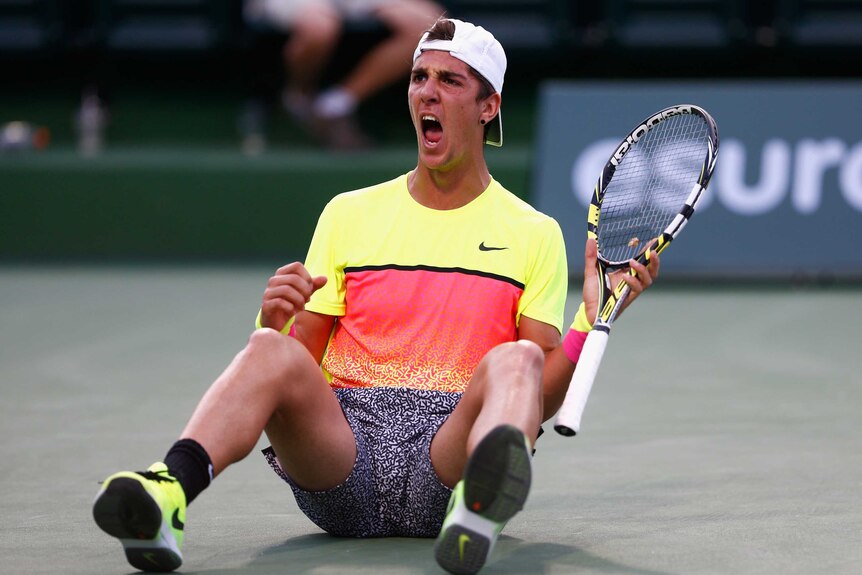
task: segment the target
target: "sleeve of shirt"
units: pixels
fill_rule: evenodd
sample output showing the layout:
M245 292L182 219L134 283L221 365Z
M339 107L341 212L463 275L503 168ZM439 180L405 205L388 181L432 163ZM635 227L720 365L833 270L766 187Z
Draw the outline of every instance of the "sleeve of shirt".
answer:
M327 315L338 316L343 316L345 312L345 294L344 273L345 263L342 256L343 250L339 249L342 228L337 203L334 199L325 207L320 216L308 250L305 265L312 276L325 275L328 279L327 283L313 294L310 300L306 305L307 310Z
M523 294L520 299L518 313L553 326L562 334L568 283L568 268L563 237L559 225L555 220L548 218L536 232L536 241L532 243L532 257Z

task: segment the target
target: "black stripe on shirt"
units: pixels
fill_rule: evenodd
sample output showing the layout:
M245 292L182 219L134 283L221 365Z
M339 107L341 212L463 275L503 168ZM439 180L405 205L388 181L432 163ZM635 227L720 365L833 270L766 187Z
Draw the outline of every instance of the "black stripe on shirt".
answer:
M375 265L352 267L348 267L344 269L344 274L368 271L382 271L386 270L409 271L427 271L441 273L459 273L487 278L505 282L510 284L521 290L525 288L524 284L508 277L478 270L473 270L457 267L440 267L424 265L413 265L413 266L393 264L387 264L383 265Z

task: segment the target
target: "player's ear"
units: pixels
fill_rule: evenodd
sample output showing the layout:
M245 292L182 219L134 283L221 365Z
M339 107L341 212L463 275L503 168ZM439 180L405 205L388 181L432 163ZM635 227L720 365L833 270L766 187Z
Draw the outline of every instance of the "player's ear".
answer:
M498 93L494 93L483 101L480 114L480 124L489 124L499 111L501 102L501 95Z

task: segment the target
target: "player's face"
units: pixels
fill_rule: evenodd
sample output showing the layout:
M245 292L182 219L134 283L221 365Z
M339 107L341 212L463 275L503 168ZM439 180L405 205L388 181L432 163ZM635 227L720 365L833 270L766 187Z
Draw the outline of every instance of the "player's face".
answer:
M409 106L418 141L420 157L427 164L443 167L467 154L482 153L484 130L480 120L490 121L496 110L494 97L477 102L481 82L471 73L468 65L444 51L430 50L422 53L413 66L408 93Z

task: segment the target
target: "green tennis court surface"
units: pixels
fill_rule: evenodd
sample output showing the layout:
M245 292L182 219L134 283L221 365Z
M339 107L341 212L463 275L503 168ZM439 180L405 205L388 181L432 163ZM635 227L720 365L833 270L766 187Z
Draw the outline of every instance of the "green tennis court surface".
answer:
M560 438L547 426L536 457L534 487L525 510L511 521L484 573L531 574L859 574L862 561L862 392L859 290L690 290L658 285L617 323L578 438ZM142 469L165 454L203 391L246 341L270 269L263 267L24 267L0 266L0 477L0 573L118 574L131 572L118 543L101 532L91 520L90 505L101 479L119 469ZM184 573L245 574L374 574L441 573L433 561L430 540L352 540L327 537L299 513L288 490L257 455L228 470L191 506L187 520Z

